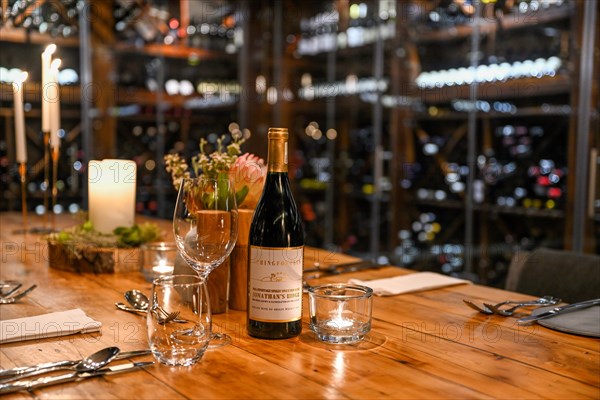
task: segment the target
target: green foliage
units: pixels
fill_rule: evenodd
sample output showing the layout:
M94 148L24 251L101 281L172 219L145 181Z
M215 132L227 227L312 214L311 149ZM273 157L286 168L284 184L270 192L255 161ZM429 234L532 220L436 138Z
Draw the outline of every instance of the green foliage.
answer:
M160 239L160 232L157 226L151 223L145 223L140 225L134 225L131 227L119 227L114 230L114 234L118 236L117 247L136 247L144 243L154 241Z
M112 234L101 233L95 230L91 221L87 221L82 224L74 226L57 233L50 234L47 239L51 242L56 242L64 245L72 251L74 257L79 258L78 249L86 246L104 248L117 247L121 248L130 247L136 247L147 242L156 241L161 239L160 230L157 225L150 223L137 224L130 227L119 227L114 230Z

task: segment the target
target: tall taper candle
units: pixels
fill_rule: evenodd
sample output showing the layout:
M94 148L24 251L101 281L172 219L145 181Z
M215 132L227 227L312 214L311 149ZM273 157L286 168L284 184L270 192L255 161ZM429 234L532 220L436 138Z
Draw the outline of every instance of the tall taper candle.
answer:
M60 147L60 139L59 135L60 123L60 98L58 78L58 71L61 63L61 59L56 59L51 62L50 76L51 84L54 91L54 97L49 99L50 101L50 147L53 149Z
M28 76L28 72L22 72L18 79L13 82L14 102L15 137L16 147L16 159L19 164L23 164L27 162L26 140L25 135L24 113L23 106L23 90L24 82Z
M49 44L41 55L42 73L42 121L42 132L50 132L50 100L49 91L52 92L49 84L51 76L50 75L52 56L56 49L56 44Z

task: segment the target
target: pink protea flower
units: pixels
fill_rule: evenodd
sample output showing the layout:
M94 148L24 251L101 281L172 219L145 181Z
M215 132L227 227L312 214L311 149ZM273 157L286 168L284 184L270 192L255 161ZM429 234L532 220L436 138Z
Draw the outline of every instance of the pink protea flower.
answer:
M261 195L267 171L267 167L263 159L249 153L245 153L237 158L234 163L230 168L229 172L231 180L234 182L236 192L243 190L245 185L248 189L248 193L243 202L237 207L251 209L255 208Z

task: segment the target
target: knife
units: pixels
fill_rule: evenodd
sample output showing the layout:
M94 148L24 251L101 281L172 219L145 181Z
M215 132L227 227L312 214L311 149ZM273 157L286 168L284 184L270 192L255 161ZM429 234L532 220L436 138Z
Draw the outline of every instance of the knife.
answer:
M374 268L380 268L386 266L370 261L361 261L359 262L355 262L344 264L331 265L329 266L304 270L303 273L310 272L315 272L317 273L305 277L305 279L310 279L319 278L323 276L336 275L364 270Z
M314 267L305 269L304 268L303 273L312 272L330 272L334 271L339 268L342 268L367 264L372 264L372 261L361 260L357 261L353 261L344 263L325 265L322 265L316 261Z
M518 323L526 323L555 316L564 313L574 311L574 310L587 308L595 305L600 304L600 298L598 299L589 300L564 306L556 307L553 308L548 311L541 313L537 315L531 315L517 320Z
M0 384L0 394L4 394L17 392L25 390L29 391L35 389L62 383L75 382L94 377L114 374L128 372L147 366L154 364L154 361L145 362L128 363L109 367L94 371L82 372L73 372L61 375L41 378L31 381L28 380L5 384Z
M79 363L82 360L65 360L67 361L49 362L27 367L20 367L4 370L0 370L0 382L4 379L11 377L17 377L21 378L42 373L64 369L67 369ZM141 356L151 354L149 348L144 350L138 350L119 353L113 360L120 360L132 357Z

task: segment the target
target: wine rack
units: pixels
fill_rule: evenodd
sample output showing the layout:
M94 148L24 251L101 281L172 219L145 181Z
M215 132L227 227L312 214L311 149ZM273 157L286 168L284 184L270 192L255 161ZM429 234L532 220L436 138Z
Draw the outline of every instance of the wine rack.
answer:
M493 285L501 285L513 253L538 247L568 248L572 213L575 154L573 146L577 73L574 45L577 41L581 3L566 1L516 1L513 8L506 2L485 2L464 8L468 2L411 1L394 4L393 18L384 20L371 13L354 20L346 2L331 2L331 8L319 7L299 22L298 48L292 55L298 61L294 73L299 95L297 132L305 166L310 166L309 157L326 158L326 165L335 171L336 207L324 209L327 180L316 180L317 173L302 171L303 189L321 215L334 212L337 222L348 235L335 236L340 249L360 255L372 256L367 244L374 231L368 223L372 189L378 185L382 207L378 253L396 264L459 275ZM308 140L303 130L312 118L322 127L327 117L326 101L335 102L337 136L334 155L327 152L326 139ZM375 48L369 38L375 26L380 28L384 52L382 81L372 81ZM381 149L375 162L373 105L380 101L383 106ZM349 29L360 25L366 36L351 47L345 40ZM371 83L377 89L358 92L356 82ZM334 58L335 74L327 75L327 66ZM378 6L370 1L363 3L371 12ZM469 162L469 146L475 144L473 161ZM477 49L472 50L474 34L478 34ZM355 60L373 60L358 67ZM391 22L396 28L392 35L388 29ZM467 203L473 216L467 218ZM476 98L470 97L475 86ZM382 173L376 176L376 165Z
M513 2L473 2L425 0L348 2L337 0L299 5L290 0L279 2L186 2L98 0L111 17L91 22L96 60L116 78L106 81L108 96L100 99L93 126L104 125L94 144L98 156L136 158L141 185L139 210L155 216L169 209L174 194L162 172L161 155L173 148L188 156L196 152L199 138L226 131L228 122L245 120L254 137L244 148L265 158L266 127L279 124L290 128L290 175L306 226L308 245L324 246L417 269L429 269L451 274L471 271L482 282L500 285L513 252L537 247L570 248L579 178L577 160L582 158L577 122L584 0L517 0ZM29 68L32 85L41 80L37 59L26 55L40 52L47 43L56 42L67 65L79 73L79 27L69 22L81 15L76 2L7 1L0 29L0 66ZM63 116L68 143L60 175L66 186L81 187L84 169L71 166L86 159L79 133L77 99L83 89L76 83L63 87L65 103ZM26 95L32 108L27 112L32 157L39 157L39 150L33 143L38 130L39 101ZM586 225L586 241L600 244L598 201L591 208L591 229ZM590 151L598 147L597 116L591 115ZM14 184L15 170L2 163L2 183ZM10 106L12 98L8 84L2 84L1 105ZM57 17L43 28L34 21L37 15L48 17L56 11ZM3 160L12 159L10 140L1 148ZM3 107L2 118L12 118L10 107ZM250 24L243 28L239 15Z
M162 156L172 148L190 156L197 152L200 137L225 132L229 123L237 118L237 107L241 90L238 83L236 55L240 47L239 30L235 22L236 2L202 5L173 2L147 1L141 2L92 0L87 3L71 0L56 2L12 1L2 2L2 20L0 24L0 67L10 69L18 66L30 72L25 98L31 164L29 180L31 209L41 202L43 179L43 152L40 146L40 98L39 91L41 76L38 56L47 44L56 43L64 68L71 68L80 76L79 18L82 13L91 16L84 21L90 24L92 55L102 62L91 64L105 66L93 72L105 80L83 88L76 82L61 87L62 126L65 132L59 167L59 201L64 212L74 204L81 204L87 160L97 158L122 158L136 160L138 172L138 193L137 212L168 218L176 194L165 175ZM14 141L11 132L2 143L2 181L6 183L8 204L2 206L15 210L19 194L15 186L16 170L12 165ZM79 103L82 94L92 98L95 109L91 126L92 154L85 154L82 141ZM10 84L3 82L1 86L2 117L8 122L13 117L11 110L12 96Z

